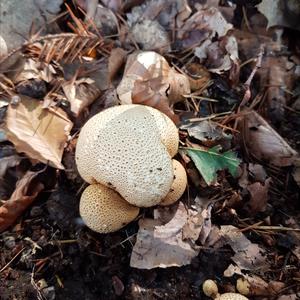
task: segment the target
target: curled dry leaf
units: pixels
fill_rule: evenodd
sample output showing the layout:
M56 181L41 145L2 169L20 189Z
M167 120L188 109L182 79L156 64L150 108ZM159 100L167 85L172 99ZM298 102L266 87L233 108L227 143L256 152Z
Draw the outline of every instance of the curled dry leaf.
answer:
M61 160L65 144L67 140L73 124L67 117L66 113L59 108L43 109L42 104L38 100L23 96L19 98L21 101L16 105L10 104L7 110L5 121L5 127L8 140L14 144L18 152L23 152L29 157L40 161L46 164L48 163L55 168L63 169L63 165L61 164Z
M199 9L194 15L193 15L187 20L178 32L178 37L182 42L182 47L187 48L196 45L208 39L211 40L216 34L219 38L224 36L227 34L228 30L232 29L232 25L226 21L226 20L218 9L218 8L213 7Z
M44 185L37 180L37 176L40 172L27 171L27 173L17 182L15 190L11 196L9 200L5 201L3 205L0 208L0 232L5 230L15 222L15 221L23 212L35 199L40 192L44 189Z
M256 182L247 186L247 188L249 192L251 197L248 203L247 204L247 208L251 214L256 214L256 213L265 211L266 209L269 198L268 193L271 180L271 178L268 178L263 185L259 182Z
M119 71L120 67L125 63L126 55L127 57L127 52L121 48L114 48L113 50L112 48L108 61L108 73L109 81L111 82L115 77Z
M128 58L122 80L117 88L117 92L122 104L128 104L133 103L142 104L154 107L162 111L174 120L175 115L170 106L175 103L184 99L183 95L190 94L190 86L188 77L179 73L170 67L164 57L152 51L147 51L145 52L139 52L131 54Z
M251 241L247 239L245 235L237 228L231 225L225 225L221 227L219 234L221 237L221 244L226 245L224 244L229 244L235 253L232 259L237 266L241 269L247 270L251 270L264 269L269 267L269 263L268 263L266 258L265 251L257 244L252 243Z
M96 98L102 93L97 87L92 79L88 78L80 78L82 79L68 81L64 82L62 86L64 92L66 96L70 103L71 111L75 114L76 118L82 111L86 107L93 103Z
M139 231L137 235L137 240L132 252L131 257L130 266L141 269L150 269L158 267L163 268L174 266L181 266L189 264L193 258L197 256L199 252L199 248L194 244L200 233L202 227L199 223L199 218L195 217L199 213L190 209L186 209L181 201L174 216L167 224L163 225L159 219L155 220L151 219L143 219L139 221ZM184 240L184 231L186 237L190 237ZM190 233L194 231L194 235Z
M257 158L266 160L272 164L282 167L292 165L297 157L297 152L291 148L283 138L269 125L267 121L256 112L254 111L250 111L245 114L243 127L244 131L244 141L248 149L249 153Z
M15 81L15 82L19 82L34 79L39 79L49 83L51 82L56 74L56 72L54 68L51 64L47 64L41 61L36 61L30 58L25 61L22 71L16 76Z

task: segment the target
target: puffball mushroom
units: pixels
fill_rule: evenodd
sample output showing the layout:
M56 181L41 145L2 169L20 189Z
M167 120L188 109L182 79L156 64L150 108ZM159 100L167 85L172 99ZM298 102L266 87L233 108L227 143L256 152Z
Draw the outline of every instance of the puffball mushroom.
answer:
M157 110L147 106L130 104L112 107L107 109L92 117L83 127L78 138L75 156L78 171L84 180L91 184L98 183L115 190L130 204L140 207L149 207L158 204L168 193L172 185L174 176L171 156L175 155L178 149L178 131L174 123L166 116Z
M160 203L161 206L167 206L172 204L176 202L183 194L186 188L187 182L187 177L185 169L180 162L174 159L173 158L172 163L173 163L174 177L173 183L171 187L171 189L167 195Z
M117 231L135 219L139 213L139 208L129 204L115 191L100 184L92 184L87 187L82 194L80 201L79 212L85 224L91 229L100 233L105 233Z
M219 294L218 292L218 288L215 282L214 281L209 279L204 282L202 288L205 295L210 297L214 299L215 300L248 300L248 298L240 294L236 293L229 293Z
M249 300L248 298L240 294L236 293L225 293L220 295L219 295L213 300Z

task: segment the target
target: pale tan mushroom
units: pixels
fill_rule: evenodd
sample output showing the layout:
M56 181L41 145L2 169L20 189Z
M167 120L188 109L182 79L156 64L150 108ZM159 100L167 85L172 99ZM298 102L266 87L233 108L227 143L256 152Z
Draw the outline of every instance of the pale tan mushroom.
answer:
M219 295L213 300L249 300L248 298L238 293L225 293L223 294Z
M174 180L171 189L167 195L160 203L161 206L167 206L172 204L179 200L180 198L183 194L186 188L187 184L187 177L185 169L182 165L181 163L174 159L172 161L173 165L174 175Z
M100 233L107 233L117 231L135 219L139 213L139 208L131 205L126 201L116 192L100 184L92 184L85 189L81 196L79 210L81 216L85 224L91 229Z
M215 282L214 281L209 279L204 282L202 288L205 295L214 299L215 300L248 300L248 298L238 293L229 293L219 294L218 292L218 288Z
M122 105L110 108L94 116L83 126L78 139L76 150L76 162L78 170L83 179L90 183L99 183L116 190L127 202L140 207L148 207L158 204L168 193L173 182L173 170L171 157L178 148L178 132L176 126L165 116L155 109L141 105Z
M215 298L218 294L218 287L216 283L213 280L209 279L207 280L205 280L202 287L204 294L209 297Z

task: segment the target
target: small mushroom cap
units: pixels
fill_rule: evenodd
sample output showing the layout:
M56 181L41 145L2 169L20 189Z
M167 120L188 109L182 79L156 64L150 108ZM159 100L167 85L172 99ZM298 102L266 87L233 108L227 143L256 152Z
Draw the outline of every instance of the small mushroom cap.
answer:
M240 294L236 293L226 293L222 294L216 297L215 300L249 300L248 298Z
M239 278L237 281L236 287L238 292L244 295L249 295L250 293L250 284L247 279L243 278Z
M162 128L170 128L171 126L164 115L155 109L141 105L132 105L126 105L116 106L103 111L91 118L83 127L78 138L75 157L78 170L83 179L90 183L100 183L108 187L116 190L125 200L134 205L141 207L149 207L157 204L166 196L170 189L173 181L173 170L171 158L163 141L169 139L168 134L168 130L163 131ZM178 136L177 127L173 125L176 130ZM175 136L174 132L170 136Z
M209 279L207 280L205 280L202 287L204 294L209 297L215 298L218 294L218 289L217 285L213 280Z
M176 202L183 194L186 188L187 184L187 175L185 169L182 165L181 163L174 159L173 158L172 163L173 163L174 177L173 183L169 192L167 195L160 203L161 206L165 206L170 205Z
M100 184L92 184L85 189L81 196L79 210L81 216L85 224L94 231L101 233L107 233L117 231L135 219L139 213L139 208L131 205L127 202L115 191Z

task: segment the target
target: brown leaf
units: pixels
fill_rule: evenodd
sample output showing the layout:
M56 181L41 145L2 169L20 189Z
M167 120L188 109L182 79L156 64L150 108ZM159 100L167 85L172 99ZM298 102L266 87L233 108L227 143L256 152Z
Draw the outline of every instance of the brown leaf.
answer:
M287 166L292 165L297 157L297 152L291 148L283 138L269 125L267 121L254 111L249 111L245 116L244 133L245 131L244 141L248 149L248 152L254 156L259 159L264 159L273 164L279 166Z
M66 81L62 86L65 95L69 101L71 106L71 110L77 117L81 113L83 109L93 103L96 98L101 94L101 91L97 88L92 79L88 78L81 78L77 80Z
M226 20L218 9L214 7L210 7L206 9L200 9L187 20L185 21L183 25L178 32L178 38L182 40L182 44L184 48L187 48L198 44L207 39L212 39L217 33L219 38L226 35L227 31L231 29L232 25L226 21Z
M127 52L121 48L113 48L111 52L108 61L108 77L111 82L119 71L120 67L125 63L126 55L127 57Z
M64 168L61 162L64 147L73 124L67 117L66 113L59 108L43 109L42 104L34 99L23 96L22 95L20 103L15 106L13 105L9 105L5 121L5 125L8 139L14 144L18 152L23 152L33 159L36 159L46 164L48 163L52 166L60 169Z
M251 241L246 238L244 234L239 231L239 229L231 225L225 225L221 226L220 235L222 238L224 244L229 244L235 253L232 259L237 266L241 269L248 270L254 270L268 268L269 264L266 259L265 252L262 248L260 248L258 244L251 243Z
M28 172L17 182L15 190L11 196L9 200L5 201L3 205L0 208L0 232L5 230L14 223L17 218L22 215L23 211L33 202L38 194L44 189L44 185L40 182L36 180L37 175L41 172L26 171Z
M113 276L112 278L112 282L114 290L115 290L115 294L118 296L121 296L124 291L125 288L123 283L119 277L117 276Z
M268 199L269 201L268 192L271 180L271 178L269 178L265 181L264 185L259 182L256 182L252 184L247 186L247 188L251 196L250 200L247 204L247 207L250 213L254 214L260 212L262 212L266 210Z
M158 267L163 268L174 266L180 266L189 264L194 257L198 255L199 251L198 247L195 244L195 237L197 240L202 226L198 224L198 218L193 217L199 212L184 208L184 204L180 202L177 210L173 218L166 224L164 226L160 220L144 219L140 220L139 224L140 228L137 236L137 240L132 252L130 266L141 269L150 269ZM191 231L197 232L192 240L191 238L184 240L183 234L187 225Z
M122 80L117 88L117 92L122 104L136 103L151 106L160 110L166 114L176 122L176 117L171 107L171 105L184 99L183 95L190 94L190 86L188 77L171 69L164 57L152 51L147 51L145 52L137 52L128 56L124 74Z

